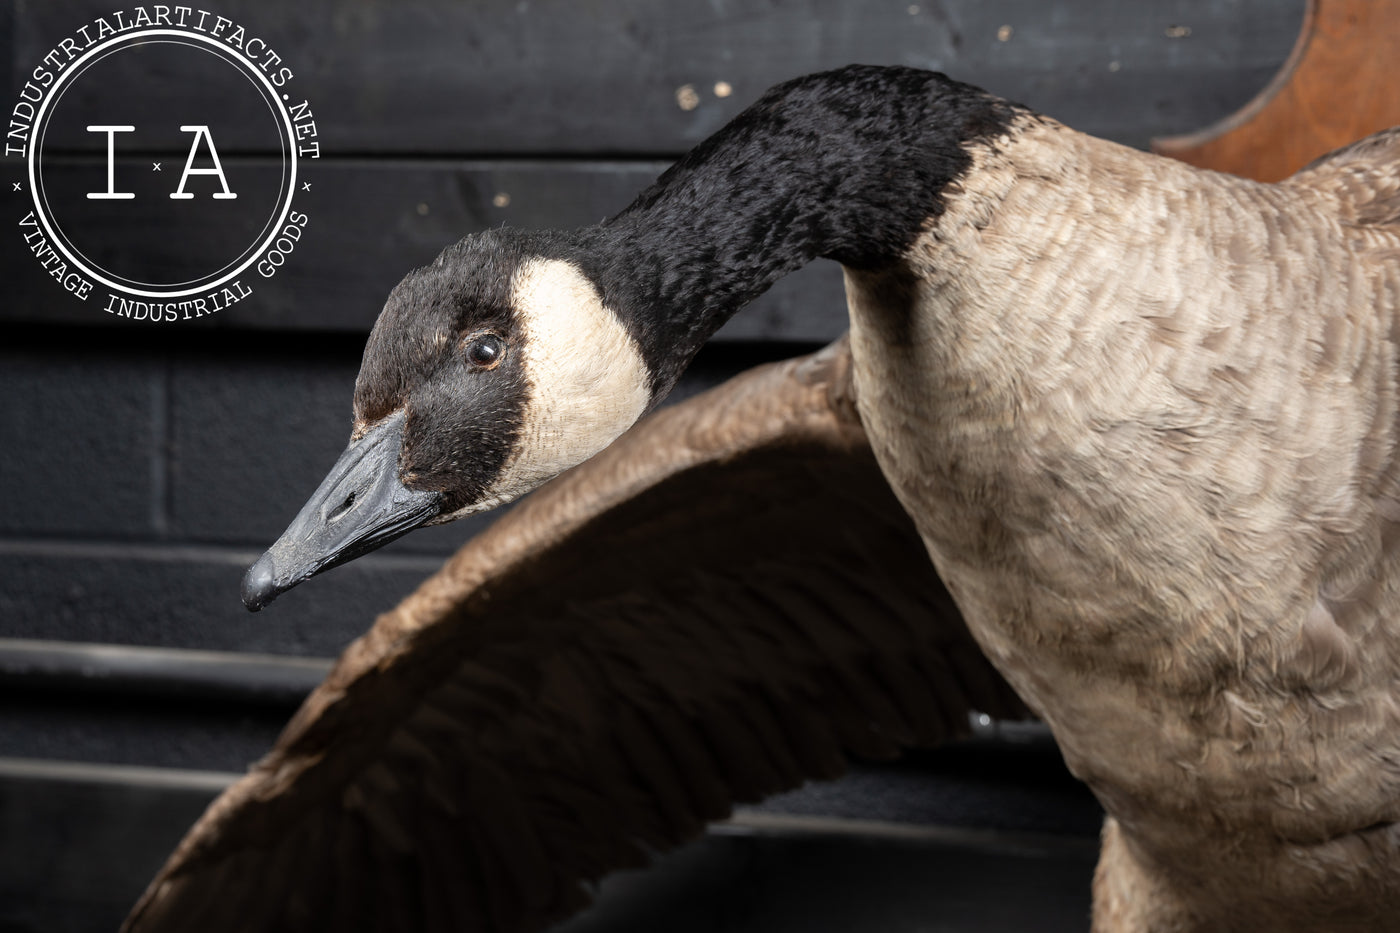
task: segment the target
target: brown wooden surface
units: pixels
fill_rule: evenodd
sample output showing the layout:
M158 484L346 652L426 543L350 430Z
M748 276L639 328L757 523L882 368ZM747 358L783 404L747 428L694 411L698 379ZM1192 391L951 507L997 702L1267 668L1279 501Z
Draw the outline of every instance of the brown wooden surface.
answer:
M1285 178L1322 154L1381 129L1400 123L1400 87L1395 70L1400 60L1400 0L1309 0L1298 42L1277 76L1256 98L1238 112L1194 134L1153 139L1153 150L1199 166L1270 181Z

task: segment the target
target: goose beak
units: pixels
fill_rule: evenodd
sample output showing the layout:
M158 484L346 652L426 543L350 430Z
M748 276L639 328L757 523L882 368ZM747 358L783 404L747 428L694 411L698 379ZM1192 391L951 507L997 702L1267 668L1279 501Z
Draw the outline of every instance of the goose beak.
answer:
M349 444L321 484L278 541L249 568L242 581L242 602L251 611L258 611L282 593L318 573L347 562L380 547L428 521L440 512L442 492L409 490L398 479L398 462L405 416L401 410Z

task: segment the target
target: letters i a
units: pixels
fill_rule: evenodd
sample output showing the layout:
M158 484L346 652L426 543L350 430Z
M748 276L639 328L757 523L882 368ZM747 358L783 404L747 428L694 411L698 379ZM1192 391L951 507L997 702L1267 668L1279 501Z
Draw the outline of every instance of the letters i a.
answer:
M217 175L223 191L211 194L214 199L237 199L237 194L231 191L224 173L208 125L181 125L181 131L194 134L189 154L176 191L168 195L172 199L192 199L194 195L185 191L186 183L190 175ZM107 190L103 192L88 192L86 198L96 200L134 199L136 194L129 192L116 192L115 187L115 137L118 132L133 132L136 127L129 125L88 125L88 132L102 132L107 134ZM202 168L193 167L201 139L207 142L212 167Z

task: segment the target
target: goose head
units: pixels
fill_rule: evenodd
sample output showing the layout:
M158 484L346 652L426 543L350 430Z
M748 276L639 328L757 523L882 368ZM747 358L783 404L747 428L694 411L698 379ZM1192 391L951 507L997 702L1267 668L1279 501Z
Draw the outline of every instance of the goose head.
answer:
M418 527L448 522L513 500L603 449L637 420L652 403L654 379L635 338L577 262L578 246L568 234L496 230L469 237L446 249L432 264L409 274L391 293L367 343L354 392L352 433L348 446L282 536L245 574L241 593L245 606L254 611L311 576L365 554Z
M492 231L468 237L404 280L392 293L369 339L355 392L354 429L349 446L286 533L245 575L242 598L253 610L310 576L367 552L416 527L447 521L512 500L603 449L668 392L700 347L726 320L786 274L821 255L856 269L889 267L938 216L943 192L973 165L965 143L1003 134L1015 108L977 89L914 69L853 66L780 84L666 171L628 207L602 224L571 232Z

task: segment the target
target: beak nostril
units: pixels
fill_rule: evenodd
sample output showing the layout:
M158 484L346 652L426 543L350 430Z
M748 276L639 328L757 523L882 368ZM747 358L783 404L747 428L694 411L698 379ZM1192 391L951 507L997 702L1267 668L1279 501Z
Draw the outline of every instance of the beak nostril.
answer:
M327 515L327 521L333 521L337 520L349 511L354 505L356 494L352 491L340 505Z
M442 492L408 490L399 479L398 460L402 445L403 414L399 412L380 422L347 447L279 539L246 574L243 586L244 603L251 609L264 607L279 594L328 569L351 561L429 521L440 512Z

